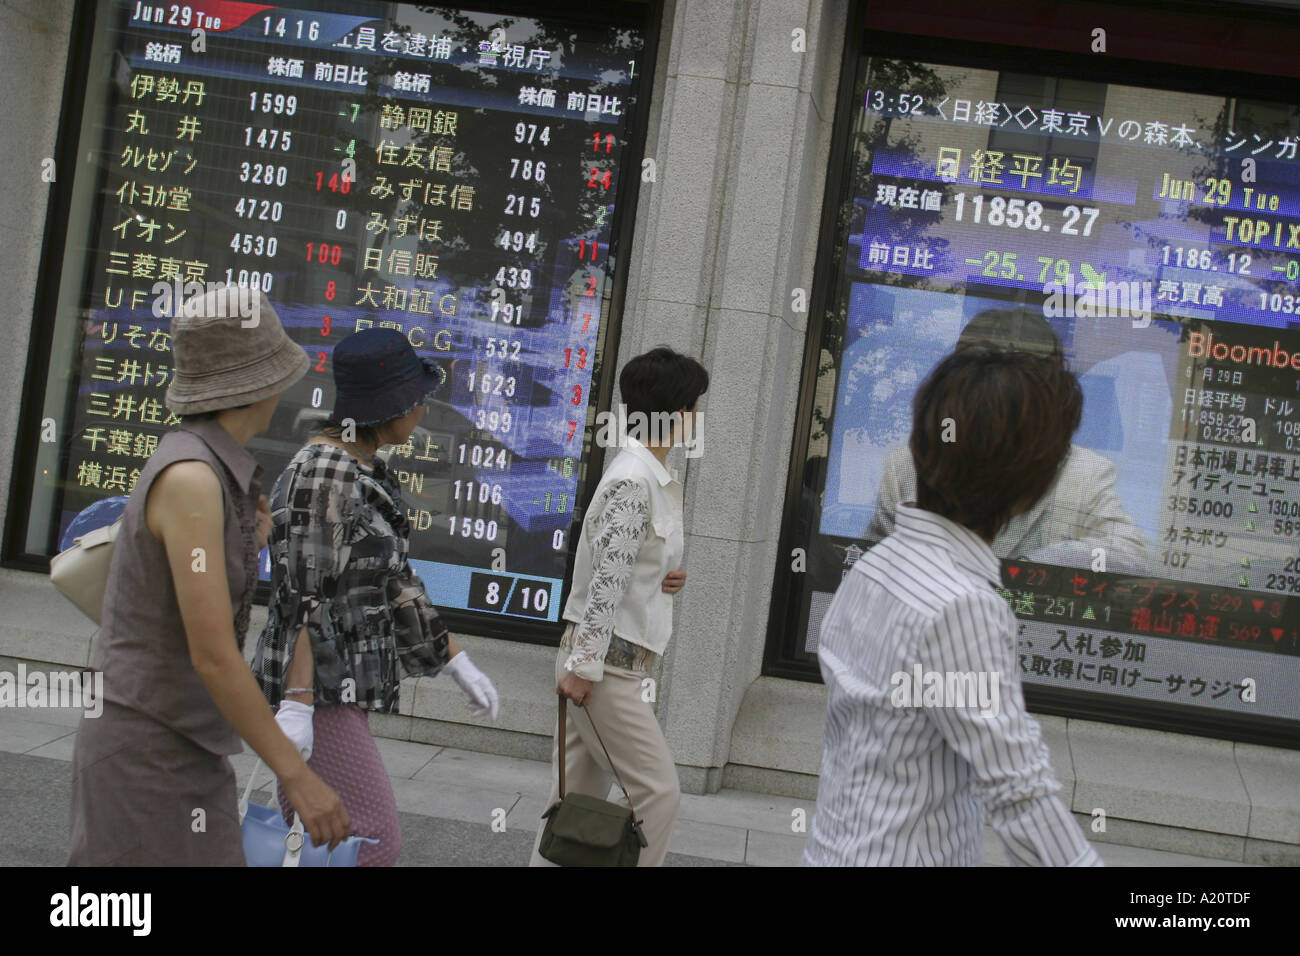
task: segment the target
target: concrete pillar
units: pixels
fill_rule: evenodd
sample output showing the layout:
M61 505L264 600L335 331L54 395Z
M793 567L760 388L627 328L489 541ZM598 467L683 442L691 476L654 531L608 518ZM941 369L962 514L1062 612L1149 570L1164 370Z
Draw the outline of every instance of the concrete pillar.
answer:
M8 489L13 469L13 455L32 324L33 294L36 287L46 223L46 210L53 184L42 180L42 160L54 157L75 0L5 0L0 5L0 87L9 92L0 102L0 170L4 171L5 188L0 189L0 220L6 227L5 255L0 256L0 289L7 290L3 316L4 348L0 350L0 376L7 399L0 405L0 489ZM8 505L8 495L0 496L0 522ZM72 169L55 169L56 177L71 177ZM38 322L53 317L37 316Z
M657 116L653 116L646 155L655 160L657 182L642 184L618 365L661 342L698 355L711 372L711 386L701 405L705 417L703 457L675 462L685 470L686 587L677 603L674 636L659 678L659 710L686 792L718 790L741 697L760 670L789 458L807 315L790 311L792 288L810 289L847 9L845 0L763 1L680 0L665 10L666 71Z

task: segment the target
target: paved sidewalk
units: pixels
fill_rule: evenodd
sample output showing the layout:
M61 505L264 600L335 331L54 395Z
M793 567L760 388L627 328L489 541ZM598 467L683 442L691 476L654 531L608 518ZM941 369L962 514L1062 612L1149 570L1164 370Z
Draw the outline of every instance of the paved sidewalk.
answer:
M376 740L391 778L401 818L403 846L398 865L521 866L527 863L551 783L549 763L380 738ZM47 709L36 711L0 709L0 865L62 865L67 855L71 749L80 711ZM670 866L791 866L799 862L804 836L791 832L795 809L803 809L810 820L814 808L811 801L732 790L710 795L684 794L667 861ZM1104 861L1110 866L1241 866L1230 862L1108 844L1095 844ZM1007 865L999 838L985 830L986 865ZM257 758L247 751L233 759L241 789ZM262 791L261 800L269 803L269 793Z

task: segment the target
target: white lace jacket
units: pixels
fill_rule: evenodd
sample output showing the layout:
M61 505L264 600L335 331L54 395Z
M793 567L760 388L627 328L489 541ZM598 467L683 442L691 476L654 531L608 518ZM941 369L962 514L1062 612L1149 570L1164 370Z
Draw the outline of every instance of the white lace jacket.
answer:
M631 438L603 476L584 519L575 562L572 588L562 617L578 624L574 648L565 666L587 680L602 680L605 657L612 635L661 655L668 642L672 624L672 598L660 589L664 576L680 567L683 550L681 486L674 476L643 446Z

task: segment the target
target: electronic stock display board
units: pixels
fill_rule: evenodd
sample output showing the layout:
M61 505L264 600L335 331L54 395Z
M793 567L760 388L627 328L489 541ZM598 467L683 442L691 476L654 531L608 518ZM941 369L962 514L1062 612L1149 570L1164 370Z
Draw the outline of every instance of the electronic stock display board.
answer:
M379 2L319 2L282 6L221 0L177 4L116 0L98 5L88 84L103 86L99 108L86 107L79 151L88 158L73 205L86 234L68 238L46 409L57 408L64 440L38 451L33 513L28 542L52 541L79 511L103 497L127 494L162 433L177 421L163 403L171 372L168 318L154 315L157 283L232 282L266 292L288 333L312 358L307 378L285 393L268 433L249 446L267 470L266 489L333 406L331 351L344 335L375 325L399 330L421 356L436 360L443 380L412 439L387 455L409 508L412 563L440 607L516 619L556 622L586 470L584 436L617 291L616 244L638 181L632 139L643 100L648 4L554 5L541 14Z
M1116 713L1133 704L1175 712L1221 728L1238 720L1300 730L1300 121L1294 108L1279 103L882 56L862 56L856 67L847 158L836 214L833 255L802 485L789 498L800 511L794 544L808 548L808 572L785 576L795 596L787 607L785 661L811 663L823 614L844 573L871 545L886 475L911 467L907 447L915 389L980 311L1013 308L1042 316L1059 338L1086 397L1071 466L1040 513L1000 537L1003 595L1017 616L1020 674L1030 691L1074 693Z

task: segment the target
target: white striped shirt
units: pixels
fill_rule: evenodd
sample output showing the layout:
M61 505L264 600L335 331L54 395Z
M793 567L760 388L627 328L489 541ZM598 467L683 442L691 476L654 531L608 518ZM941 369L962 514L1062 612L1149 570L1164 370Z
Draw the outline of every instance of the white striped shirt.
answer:
M980 865L985 812L1017 865L1102 865L1062 801L1038 723L1026 712L1016 658L1017 620L995 590L1000 564L989 546L970 530L909 504L899 505L896 530L855 564L837 591L822 626L818 654L829 697L816 813L803 854L803 865ZM994 716L982 716L980 706L895 706L895 674L912 675L919 672L996 674L1000 698Z

